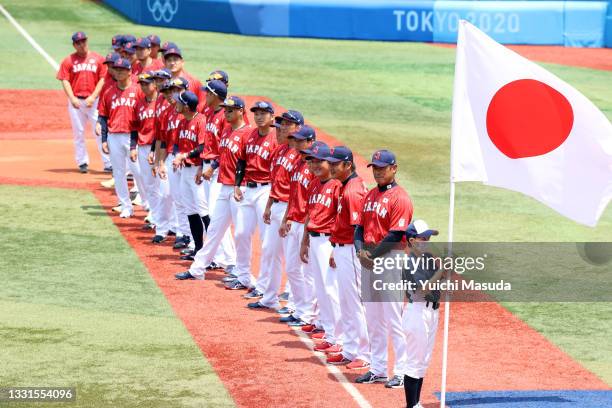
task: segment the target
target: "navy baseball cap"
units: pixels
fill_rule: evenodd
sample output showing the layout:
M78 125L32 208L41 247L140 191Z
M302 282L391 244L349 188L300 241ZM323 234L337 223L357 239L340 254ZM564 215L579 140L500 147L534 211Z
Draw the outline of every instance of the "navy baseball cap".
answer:
M313 158L323 160L330 154L330 149L328 145L321 141L315 141L308 149L302 150L301 149L301 153L305 154L307 158Z
M78 31L73 34L71 38L72 38L72 42L75 43L75 42L87 39L87 37L86 33L82 31Z
M330 154L324 159L330 163L345 162L353 162L353 156L352 152L348 147L344 146L338 146L330 148Z
M123 36L119 34L113 36L111 42L112 47L115 51L116 50L120 49L123 45Z
M120 55L116 52L111 52L106 55L104 62L104 64L113 63L120 58Z
M299 140L316 140L316 134L315 130L311 127L306 125L300 127L297 131L288 136Z
M113 64L113 68L125 69L130 70L131 68L131 64L129 60L122 58L118 58Z
M164 52L168 49L173 48L178 48L178 47L175 43L166 41L160 47L160 51Z
M264 111L269 113L274 114L274 108L272 104L268 102L264 101L258 101L254 103L254 104L250 109L251 112L254 112L258 110Z
M142 38L138 38L134 44L134 47L137 48L149 48L151 47L151 43L149 39L146 37L140 37Z
M208 77L206 81L219 80L226 84L227 85L229 81L229 77L227 73L221 70L214 70L216 71L211 72Z
M275 117L274 124L273 122L272 127L276 128L280 128L280 123L282 120L283 119L279 117Z
M395 155L391 152L385 149L376 151L373 155L370 163L368 163L367 167L375 166L376 167L384 167L396 164L396 159Z
M177 102L187 106L191 109L189 110L195 111L197 108L199 101L197 95L190 91L184 91L186 92L179 93L174 95L173 97Z
M407 238L430 238L432 235L435 236L439 234L438 230L430 229L425 220L416 220L410 223L405 233Z
M304 123L304 118L302 114L298 111L294 110L288 110L279 116L280 120L286 120L295 123L299 125L303 125Z
M231 96L227 98L226 98L224 102L220 106L232 108L242 109L246 106L244 102L240 97L236 96Z
M153 78L166 79L170 80L172 76L170 71L165 68L158 70L153 72L152 74Z
M162 91L166 91L170 90L171 86L171 80L166 80L159 86L159 90Z
M145 83L149 84L155 81L154 80L154 79L150 72L146 72L139 75L138 76L138 83Z
M161 42L160 37L157 35L152 34L148 36L147 37L152 45L157 45L159 46Z
M176 55L182 59L182 54L181 50L177 47L173 47L165 50L164 55L164 57L167 57L171 55Z
M125 34L127 35L123 35L123 42L124 44L129 42L133 43L136 42L136 37L130 34Z
M202 86L202 90L212 93L221 99L225 100L227 96L227 87L225 83L219 80L212 80L207 82L205 86Z
M170 80L170 87L174 87L181 88L186 90L188 88L189 84L187 80L181 77L179 77Z
M129 54L134 54L136 51L135 46L133 42L126 42L123 46L123 51L127 52Z

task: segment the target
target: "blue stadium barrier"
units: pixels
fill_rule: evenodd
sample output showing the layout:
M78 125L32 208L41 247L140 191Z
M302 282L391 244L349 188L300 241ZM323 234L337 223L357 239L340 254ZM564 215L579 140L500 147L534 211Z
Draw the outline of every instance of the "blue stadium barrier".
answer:
M561 45L580 47L612 47L612 6L609 1L486 1L418 0L414 1L396 0L102 0L108 5L135 22L150 25L251 35L399 41L455 42L459 19L467 19L501 43L518 44Z

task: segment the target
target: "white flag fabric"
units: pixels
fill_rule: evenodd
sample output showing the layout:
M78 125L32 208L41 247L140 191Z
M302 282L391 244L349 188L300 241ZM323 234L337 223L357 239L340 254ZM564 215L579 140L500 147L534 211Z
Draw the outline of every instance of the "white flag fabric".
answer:
M452 115L451 166L451 182L480 181L486 184L520 192L534 198L574 221L594 227L612 198L612 124L596 106L574 88L543 68L496 42L467 21L461 21L458 36Z

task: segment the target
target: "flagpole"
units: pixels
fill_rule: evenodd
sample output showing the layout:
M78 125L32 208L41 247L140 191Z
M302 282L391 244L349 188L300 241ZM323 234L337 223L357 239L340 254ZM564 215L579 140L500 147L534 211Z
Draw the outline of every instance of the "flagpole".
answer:
M445 296L444 324L443 335L443 346L442 369L441 389L440 406L442 408L446 408L446 389L447 375L448 353L449 326L450 310L450 291L446 291ZM450 199L449 208L448 231L448 256L452 256L452 251L454 223L455 191L455 184L451 175L450 186ZM451 271L447 270L447 279L450 280L451 276Z

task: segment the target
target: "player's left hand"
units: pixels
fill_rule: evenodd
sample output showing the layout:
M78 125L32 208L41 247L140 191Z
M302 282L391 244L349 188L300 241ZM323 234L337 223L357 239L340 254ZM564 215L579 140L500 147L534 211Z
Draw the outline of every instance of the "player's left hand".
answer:
M172 163L173 164L173 168L175 171L183 166L183 164L184 158L182 154L178 154L175 158Z
M195 179L195 181L196 185L200 185L203 181L202 174L202 169L200 166L196 172Z
M209 180L211 179L214 172L214 170L213 168L209 166L206 170L202 172L202 176L205 180Z
M89 107L93 106L93 104L95 100L96 99L91 97L93 96L90 96L86 98L85 101L86 106Z
M309 247L307 244L303 243L302 242L300 249L300 259L301 259L303 263L307 264L308 262L308 257Z
M150 152L148 155L147 160L150 165L154 165L155 161L155 154L154 152Z
M96 122L95 128L95 132L96 136L100 136L101 134L101 124L98 122Z
M136 162L138 154L136 149L132 149L131 151L130 149L130 159L132 162Z
M243 193L239 186L235 186L234 189L234 197L237 202L238 202L242 201L243 197Z
M334 259L333 255L331 255L329 261L329 265L330 267L335 269L336 267L335 259Z
M359 252L358 256L360 261L362 265L363 266L369 269L373 269L373 260L371 257L371 253L368 251L363 249Z
M109 154L109 147L107 142L103 142L102 145L102 150L105 154Z

